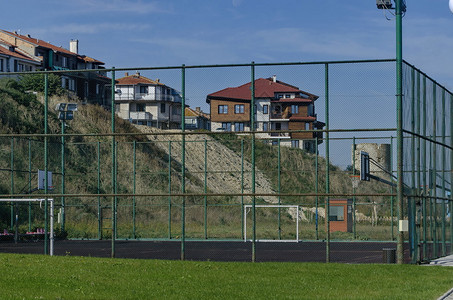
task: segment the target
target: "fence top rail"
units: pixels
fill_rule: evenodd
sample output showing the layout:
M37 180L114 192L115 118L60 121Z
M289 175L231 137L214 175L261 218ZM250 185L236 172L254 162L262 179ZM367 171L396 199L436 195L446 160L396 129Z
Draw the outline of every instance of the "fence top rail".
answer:
M403 61L406 65L410 67L421 74L422 75L427 79L431 81L435 85L436 85L447 92L451 96L453 96L453 93L446 88L424 72L419 69L414 65L407 62L408 61L403 60Z
M0 75L21 75L33 73L34 74L45 74L52 73L56 74L79 73L102 72L125 71L135 71L158 70L167 70L190 69L213 68L238 67L263 66L269 66L314 65L343 64L377 63L390 62L395 62L397 59L366 59L362 60L347 60L323 61L301 62L287 62L265 63L254 63L256 62L237 64L219 64L197 65L185 65L173 66L151 67L115 68L115 67L103 69L92 69L70 70L49 70L29 72L0 72Z

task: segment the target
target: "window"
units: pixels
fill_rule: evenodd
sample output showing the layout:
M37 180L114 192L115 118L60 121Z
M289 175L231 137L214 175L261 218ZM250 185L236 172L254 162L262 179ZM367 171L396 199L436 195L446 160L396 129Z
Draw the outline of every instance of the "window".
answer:
M244 123L240 122L236 122L234 126L236 127L234 128L236 132L240 132L244 131Z
M63 65L63 67L67 67L68 65L68 58L66 57L62 57L63 59L62 67Z
M4 71L3 60L4 59L0 59L0 72L3 72Z
M330 206L329 217L329 221L344 221L344 206Z
M139 112L145 112L145 105L142 103L138 103L136 106L136 111Z
M291 140L291 147L295 148L299 148L299 140Z
M268 114L269 112L269 106L267 105L263 105L263 114Z
M140 86L140 93L143 94L148 94L148 86Z
M263 131L268 131L268 123L267 122L263 122Z
M243 114L244 112L244 104L237 104L234 106L235 112L235 114Z
M72 91L75 91L75 80L73 79L68 79L68 89Z
M290 94L286 94L285 97L286 98L291 98L291 95Z
M166 107L165 103L161 103L160 112L161 113L165 113L166 111Z
M314 116L314 104L310 104L308 107L308 116Z
M297 105L291 105L291 113L294 114L298 114L299 112L299 106Z
M310 123L306 122L305 125L305 130L310 130Z
M229 122L222 122L222 127L224 131L231 131L231 123Z
M226 105L219 105L218 108L218 114L228 114L228 106Z
M96 94L99 95L100 93L100 84L96 84Z

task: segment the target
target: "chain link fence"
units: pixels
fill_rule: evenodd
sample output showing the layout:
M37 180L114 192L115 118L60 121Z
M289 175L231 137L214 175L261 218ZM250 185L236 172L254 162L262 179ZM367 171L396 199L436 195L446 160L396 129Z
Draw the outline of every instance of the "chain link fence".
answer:
M2 199L49 197L55 200L55 254L180 259L201 259L247 261L285 261L383 262L384 249L395 249L400 226L397 214L395 60L258 64L114 69L106 70L106 75L118 79L123 72L137 71L144 76L180 91L181 105L208 107L212 117L216 109L206 104L207 95L249 84L249 101L244 100L246 120L234 123L218 131L211 118L211 130L159 129L118 118L118 108L125 103L115 102L102 106L80 102L73 121L60 122L54 107L57 102L78 101L55 97L41 97L48 116L33 132L3 133L0 137L0 184ZM451 203L451 93L407 62L404 71L404 126L404 219L408 221L404 247L405 260L414 262L426 260L450 253L452 240ZM2 238L0 251L47 253L48 235L41 233L49 230L49 218L42 203L5 203L0 203ZM281 95L263 95L261 86L253 85L261 79L282 83L317 98L306 119L298 121L308 123L308 128L290 128L290 117L283 117L283 108L294 109L283 90ZM360 181L360 151L370 152L372 181ZM38 179L37 170L52 171L52 181L47 190L36 190ZM269 119L262 119L264 98L272 108L279 105L281 112L269 110ZM168 114L157 126L161 128L171 127L172 116ZM182 109L175 117L184 129L186 120ZM313 119L325 125L318 129L309 124ZM58 75L72 75L67 71L53 71ZM113 85L110 92L114 96L117 88ZM17 227L18 238L11 236ZM134 99L129 105L143 102Z

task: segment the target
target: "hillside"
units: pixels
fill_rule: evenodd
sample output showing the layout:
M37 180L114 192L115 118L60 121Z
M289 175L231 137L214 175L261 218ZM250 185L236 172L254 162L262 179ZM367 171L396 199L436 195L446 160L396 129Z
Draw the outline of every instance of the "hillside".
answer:
M237 236L237 225L240 221L241 209L238 204L251 202L251 197L232 197L227 194L251 193L252 180L251 171L251 145L249 137L231 134L213 135L206 133L186 135L186 191L190 193L203 193L206 185L206 192L220 195L209 199L201 197L187 197L187 220L192 223L189 227L193 237L200 237L204 223L208 221L211 227L222 232L230 232L229 237ZM112 181L111 127L111 113L99 106L81 104L72 121L67 122L65 133L82 135L66 137L64 150L65 160L65 193L81 195L66 198L66 229L70 237L95 238L99 235L109 237L109 228L98 232L98 226L108 227L108 218L111 214L112 197L86 197L82 194L109 194L113 192ZM135 126L124 120L115 118L116 133L137 133L138 135L116 136L117 175L116 192L122 194L165 194L171 191L178 194L181 190L181 138L177 131L162 131L144 126ZM319 216L324 219L323 198L295 196L299 193L314 193L317 185L319 193L325 192L325 160L318 156L318 180L316 180L316 156L299 149L281 147L280 160L280 177L278 173L278 147L256 140L256 193L269 195L257 198L258 203L277 203L279 198L270 194L278 193L280 181L280 193L290 195L280 197L281 204L298 204L303 206L302 220L313 222L315 202L320 201ZM118 236L123 237L170 237L179 235L180 204L181 199L177 197L130 197L118 197ZM43 152L43 141L42 137L22 138L2 137L0 141L0 192L4 194L25 193L34 186L36 169L44 169ZM14 80L0 79L0 133L17 134L43 133L43 97L25 93L23 88ZM62 192L61 136L49 137L49 168L53 173L53 183L56 193ZM348 193L352 192L349 174L332 165L330 169L330 184L332 193ZM63 95L55 95L49 98L49 133L57 134L61 133L61 124L54 109L58 102L78 101ZM367 205L357 208L358 219L365 219L377 214L388 215L388 207L380 207L380 203L387 201L383 196L364 200L374 202L373 206ZM374 192L387 192L388 188L380 184L369 183L359 186L358 193ZM3 206L0 210L0 227L5 228L9 225L10 208ZM33 214L35 228L41 224L42 218L39 212ZM23 206L21 216L27 215L27 209ZM296 211L287 211L294 218ZM209 212L202 210L207 204ZM225 237L225 233L218 233L219 237ZM153 226L148 226L153 219Z

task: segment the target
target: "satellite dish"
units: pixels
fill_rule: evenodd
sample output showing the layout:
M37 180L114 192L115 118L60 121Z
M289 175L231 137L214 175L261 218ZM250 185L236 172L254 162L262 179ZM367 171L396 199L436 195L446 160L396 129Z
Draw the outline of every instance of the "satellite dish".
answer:
M452 13L453 13L453 0L449 0L449 7Z

